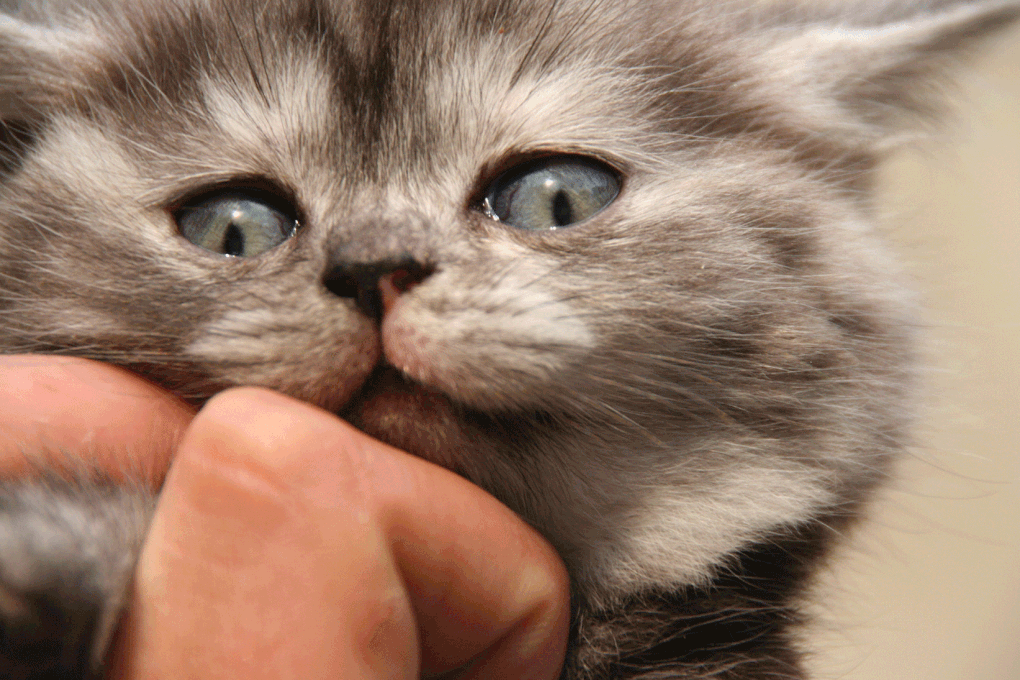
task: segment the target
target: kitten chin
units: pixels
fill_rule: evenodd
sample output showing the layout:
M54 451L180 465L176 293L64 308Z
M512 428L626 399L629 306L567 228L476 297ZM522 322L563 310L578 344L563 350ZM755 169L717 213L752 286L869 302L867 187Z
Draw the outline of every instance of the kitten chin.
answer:
M361 389L338 414L368 434L395 447L456 471L460 468L459 460L471 449L471 440L462 427L457 414L464 409L455 406L447 396L410 381L399 371L390 366L379 366Z

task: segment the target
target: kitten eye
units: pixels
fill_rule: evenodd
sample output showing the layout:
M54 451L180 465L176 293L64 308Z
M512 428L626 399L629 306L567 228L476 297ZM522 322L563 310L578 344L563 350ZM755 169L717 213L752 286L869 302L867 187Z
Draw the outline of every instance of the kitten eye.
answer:
M252 193L226 190L211 196L207 195L178 209L174 214L179 230L184 237L195 244L210 251L233 257L252 257L266 252L293 236L297 227L297 219L276 205L280 202Z
M576 224L594 215L610 204L619 193L620 182L617 174L602 163L581 157L559 156L524 164L505 173L492 184L484 199L483 208L490 217L522 229L537 230L549 230Z

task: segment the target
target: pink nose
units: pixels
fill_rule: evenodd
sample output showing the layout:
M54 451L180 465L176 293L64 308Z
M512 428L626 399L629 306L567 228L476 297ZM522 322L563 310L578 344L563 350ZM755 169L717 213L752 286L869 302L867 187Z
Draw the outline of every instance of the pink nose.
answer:
M380 277L377 283L384 314L389 313L398 300L399 296L416 286L424 279L423 273L404 268L399 268Z
M323 279L323 283L328 290L339 297L353 299L363 313L377 320L395 304L400 295L420 283L433 272L433 268L407 258L397 261L388 261L366 264L358 263L341 265L333 268Z

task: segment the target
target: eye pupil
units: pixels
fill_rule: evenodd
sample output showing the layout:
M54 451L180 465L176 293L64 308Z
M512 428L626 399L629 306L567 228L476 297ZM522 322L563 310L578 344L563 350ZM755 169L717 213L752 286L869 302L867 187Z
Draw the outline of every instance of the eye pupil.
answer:
M222 246L222 252L227 255L237 257L243 255L244 251L244 237L241 231L236 224L231 223L226 230Z
M567 226L575 222L572 213L571 203L566 191L559 189L556 193L553 199L552 213L555 225L559 227Z

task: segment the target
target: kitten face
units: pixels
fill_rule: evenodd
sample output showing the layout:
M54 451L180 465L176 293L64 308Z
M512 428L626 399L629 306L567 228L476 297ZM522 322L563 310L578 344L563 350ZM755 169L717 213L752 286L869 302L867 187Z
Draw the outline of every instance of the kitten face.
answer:
M648 587L703 582L730 552L813 518L852 513L902 442L909 368L909 307L889 263L868 234L867 171L875 159L876 116L850 115L818 35L767 24L765 16L687 3L361 2L336 0L196 2L70 10L80 25L59 17L41 32L59 48L61 86L10 120L27 119L33 142L10 163L0 199L0 351L68 352L125 365L196 401L232 385L266 385L338 413L374 436L453 469L487 488L543 531L565 556L581 592L596 600ZM482 201L503 173L537 160L593 163L620 183L617 197L585 220L557 229L527 230L491 217ZM229 257L202 248L181 235L180 212L232 191L280 205L299 225L276 246L251 257Z

